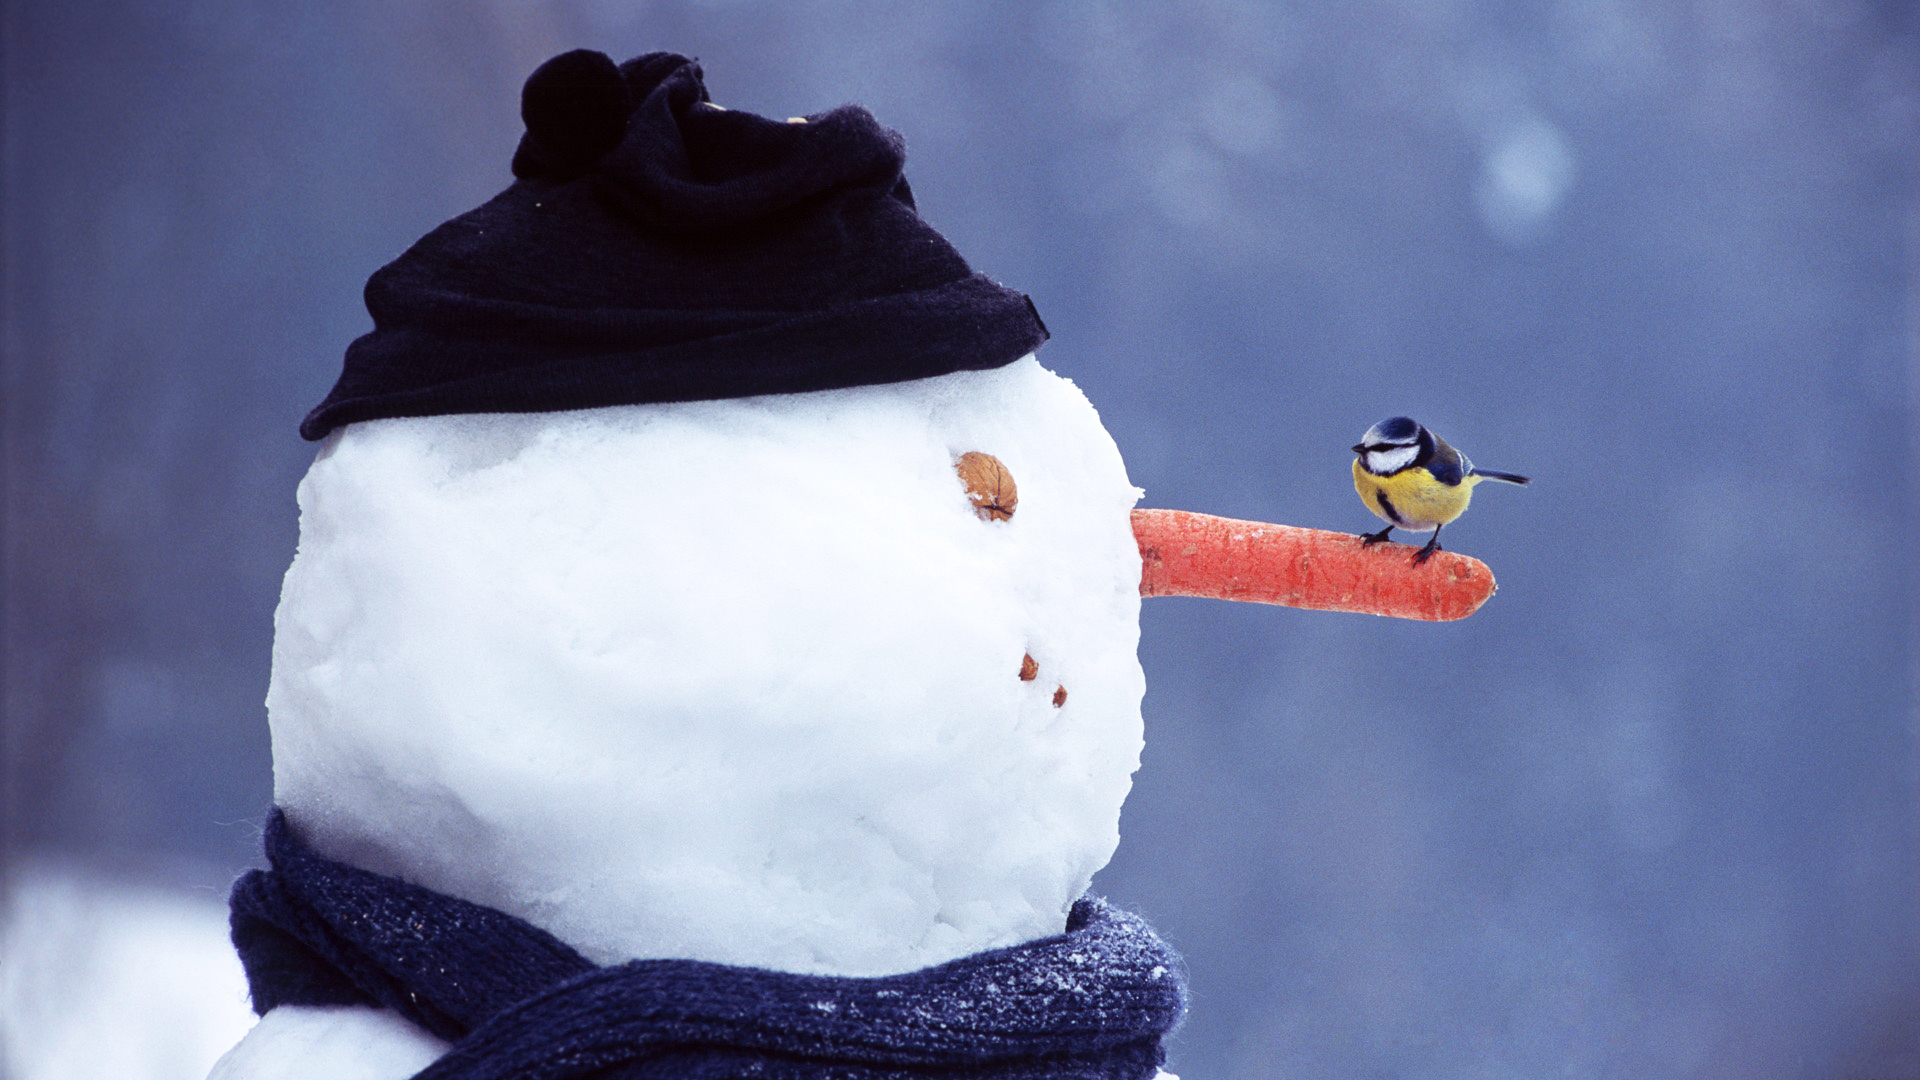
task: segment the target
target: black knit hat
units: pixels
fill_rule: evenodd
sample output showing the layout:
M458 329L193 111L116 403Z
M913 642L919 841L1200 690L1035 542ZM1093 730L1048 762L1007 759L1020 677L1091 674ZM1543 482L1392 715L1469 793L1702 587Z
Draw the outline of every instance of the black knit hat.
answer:
M891 382L1005 365L1035 349L1048 335L1029 299L979 274L914 210L900 137L855 105L796 121L782 122L711 105L696 62L657 52L616 67L606 55L582 50L555 57L533 73L522 92L526 133L511 164L518 181L488 203L433 230L368 281L365 298L376 328L350 345L338 384L300 426L307 440L361 419L458 413L551 411L620 404L727 398Z

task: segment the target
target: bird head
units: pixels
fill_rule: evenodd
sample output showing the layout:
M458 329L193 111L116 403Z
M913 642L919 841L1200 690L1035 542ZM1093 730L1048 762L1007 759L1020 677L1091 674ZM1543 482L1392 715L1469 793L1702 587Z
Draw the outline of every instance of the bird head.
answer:
M1396 416L1373 425L1352 448L1360 457L1363 468L1376 475L1388 475L1412 465L1420 456L1424 444L1430 440L1424 428L1409 417Z

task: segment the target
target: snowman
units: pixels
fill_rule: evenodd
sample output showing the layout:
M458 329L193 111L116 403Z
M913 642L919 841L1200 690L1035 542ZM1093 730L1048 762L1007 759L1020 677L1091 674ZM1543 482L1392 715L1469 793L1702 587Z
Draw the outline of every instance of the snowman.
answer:
M662 53L627 62L579 51L548 61L527 82L514 184L491 202L436 229L368 283L375 329L350 347L338 386L301 426L320 451L300 487L300 543L278 606L269 701L277 799L265 833L271 865L235 885L232 925L261 1021L216 1067L214 1077L1154 1077L1185 1000L1179 961L1140 920L1085 894L1118 842L1118 818L1142 749L1143 674L1136 656L1144 547L1122 458L1084 395L1032 355L1048 334L1028 299L976 273L915 211L898 137L856 106L780 122L713 105L694 62ZM1188 560L1249 542L1245 527L1176 544ZM1239 595L1190 581L1158 590Z

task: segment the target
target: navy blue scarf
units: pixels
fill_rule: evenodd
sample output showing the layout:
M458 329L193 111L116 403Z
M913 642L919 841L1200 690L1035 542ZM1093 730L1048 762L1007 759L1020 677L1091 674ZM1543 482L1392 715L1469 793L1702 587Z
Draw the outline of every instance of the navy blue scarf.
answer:
M415 1080L538 1078L858 1080L1143 1080L1165 1060L1161 1042L1183 1013L1185 993L1178 959L1143 921L1091 897L1077 902L1062 935L971 956L915 972L876 978L809 976L686 960L643 960L599 968L550 934L507 914L323 858L302 845L277 808L267 818L266 850L273 869L243 875L231 893L232 931L259 1014L283 1004L380 1006L394 1011L455 1046Z

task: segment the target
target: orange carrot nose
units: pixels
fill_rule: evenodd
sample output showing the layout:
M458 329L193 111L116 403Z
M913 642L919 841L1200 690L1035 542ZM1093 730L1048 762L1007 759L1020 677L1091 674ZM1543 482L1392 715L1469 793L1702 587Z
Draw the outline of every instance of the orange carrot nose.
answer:
M1479 560L1441 550L1423 564L1413 564L1404 545L1363 546L1358 535L1231 519L1203 514L1161 509L1134 509L1131 519L1143 562L1141 596L1195 596L1434 621L1461 619L1477 610L1497 588L1491 570Z

